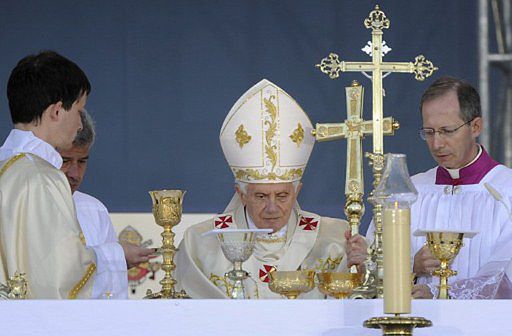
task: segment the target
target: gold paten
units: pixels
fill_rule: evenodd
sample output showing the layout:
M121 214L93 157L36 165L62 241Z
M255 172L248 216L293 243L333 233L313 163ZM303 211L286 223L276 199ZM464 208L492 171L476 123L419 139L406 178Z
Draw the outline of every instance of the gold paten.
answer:
M250 142L251 138L252 138L247 132L245 129L243 124L241 124L235 133L235 138L237 143L239 144L240 148L243 148L243 146Z
M448 232L427 232L427 245L432 255L440 261L440 267L432 272L432 275L440 277L440 281L438 299L450 299L449 291L448 278L457 274L457 271L450 269L449 265L458 254L463 244L464 233Z
M315 272L314 270L300 270L298 271L272 271L268 273L269 279L269 288L272 292L280 294L289 299L296 299L300 294L310 292L315 286L314 280Z
M163 259L161 269L165 271L165 276L160 282L162 289L159 293L153 293L148 289L145 299L178 299L189 298L185 291L177 292L174 287L177 282L172 276L172 272L176 267L173 260L176 250L174 243L174 238L175 234L171 229L181 222L183 197L186 191L180 190L161 190L157 191L149 191L153 204L152 210L156 223L164 228L164 232L161 234L162 238L162 246L159 250L161 251Z
M304 130L301 124L299 122L297 126L297 127L290 136L291 141L297 144L297 147L301 147L300 146L304 138Z
M318 283L318 289L324 294L333 297L337 299L344 299L348 298L351 294L354 288L358 286L361 282L362 274L358 273L338 272L323 272L317 273Z

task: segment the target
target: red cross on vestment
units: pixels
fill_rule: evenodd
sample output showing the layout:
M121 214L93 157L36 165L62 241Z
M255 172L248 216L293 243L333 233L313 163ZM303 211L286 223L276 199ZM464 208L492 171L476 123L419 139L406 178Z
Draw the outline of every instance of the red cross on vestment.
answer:
M268 274L269 273L276 270L276 269L274 266L270 265L265 265L265 264L262 266L264 267L259 269L259 277L262 282L268 283L270 280Z
M310 217L301 217L301 219L299 225L303 228L301 229L311 231L316 230L316 229L318 225L318 221L315 221L314 218Z
M228 215L224 216L220 216L215 219L214 226L219 229L229 228L232 223L233 223L232 217L231 215Z

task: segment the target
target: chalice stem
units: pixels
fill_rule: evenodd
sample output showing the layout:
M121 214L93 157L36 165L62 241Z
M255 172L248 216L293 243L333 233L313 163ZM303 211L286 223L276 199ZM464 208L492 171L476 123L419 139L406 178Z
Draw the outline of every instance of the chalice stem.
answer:
M176 283L172 276L172 272L176 267L173 261L174 255L175 254L174 239L175 234L171 231L171 226L165 226L164 231L161 235L163 239L162 251L163 259L162 269L164 270L165 274L164 278L159 282L162 286L162 296L165 298L170 298L174 296L175 292L174 286Z

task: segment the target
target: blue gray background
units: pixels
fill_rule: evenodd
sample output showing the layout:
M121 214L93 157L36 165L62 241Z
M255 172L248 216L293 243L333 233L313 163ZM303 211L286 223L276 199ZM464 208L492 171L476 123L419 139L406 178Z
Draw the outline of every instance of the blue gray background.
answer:
M184 212L221 212L232 196L233 177L223 157L218 138L220 127L228 111L241 94L262 78L267 78L282 87L299 102L314 123L344 121L346 114L344 87L356 78L366 87L365 118L371 119L371 82L359 73L344 73L338 80L331 80L313 66L332 51L339 54L342 60L365 61L371 59L360 50L372 37L362 23L375 5L374 1L359 0L287 1L29 1L0 1L0 138L4 139L12 128L4 89L10 72L20 58L43 49L53 49L77 62L88 75L93 86L87 107L97 122L98 137L92 153L86 178L81 189L99 198L114 212L150 211L151 202L147 190L182 187L188 191L184 204ZM415 56L423 54L441 69L425 82L418 82L409 74L393 74L385 79L384 115L396 117L402 125L396 136L385 139L385 152L407 153L411 175L435 165L417 131L421 125L418 104L422 91L436 78L442 75L460 76L477 85L477 5L475 0L440 1L379 1L380 5L391 21L391 28L384 31L384 39L393 50L384 58L388 61L413 61ZM335 217L343 217L346 142L317 143L304 177L300 202L304 209ZM366 168L366 190L371 186L370 170ZM364 150L371 150L371 138L366 138Z

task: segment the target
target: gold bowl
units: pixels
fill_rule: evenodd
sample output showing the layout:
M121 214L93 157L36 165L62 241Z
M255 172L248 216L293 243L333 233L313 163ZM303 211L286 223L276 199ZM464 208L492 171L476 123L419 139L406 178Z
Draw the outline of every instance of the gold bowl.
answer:
M273 292L283 295L289 299L295 299L302 293L306 293L312 290L315 286L314 280L315 272L314 270L301 270L299 271L274 271L269 273L269 289Z
M351 294L354 288L360 285L362 278L362 273L334 272L323 272L321 273L317 273L317 277L319 282L318 287L321 292L326 295L331 296L337 299L343 299L348 298Z

